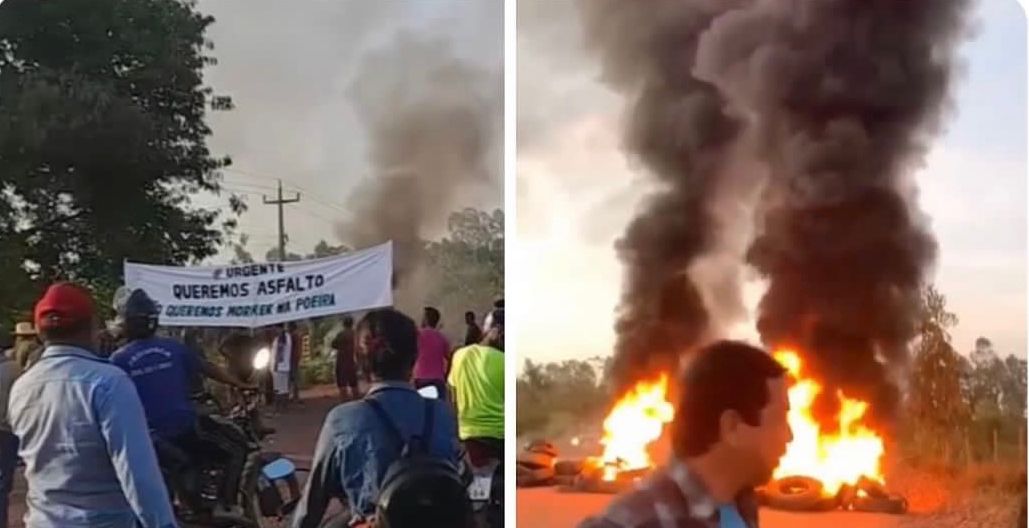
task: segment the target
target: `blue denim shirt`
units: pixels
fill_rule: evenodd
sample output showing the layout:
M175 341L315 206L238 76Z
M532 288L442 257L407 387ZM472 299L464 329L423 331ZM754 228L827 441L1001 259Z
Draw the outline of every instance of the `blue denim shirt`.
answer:
M369 406L362 400L338 405L327 415L317 442L310 476L292 522L293 528L315 528L319 526L331 499L336 498L346 501L354 515L368 516L374 513L380 482L391 463L396 460L400 448L391 432ZM420 433L423 426L424 400L408 383L388 382L373 385L366 396L377 400L406 437ZM429 448L434 455L457 463L460 450L458 441L456 420L449 406L437 399L434 403L434 423Z
M67 346L49 346L39 361L15 382L9 401L9 418L14 432L21 442L19 454L25 463L25 477L28 482L26 528L58 527L134 528L138 525L147 528L175 527L176 523L149 434L143 409L133 384L124 371L83 349Z

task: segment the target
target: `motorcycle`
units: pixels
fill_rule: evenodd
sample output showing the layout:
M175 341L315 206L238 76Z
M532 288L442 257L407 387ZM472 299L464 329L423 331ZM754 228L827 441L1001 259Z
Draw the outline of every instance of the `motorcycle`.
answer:
M228 412L223 412L217 400L208 393L199 394L197 407L200 412L200 420L216 421L219 430L234 438L247 455L239 486L239 503L242 507L245 519L230 521L214 518L211 513L220 500L220 486L224 470L219 461L199 457L195 460L173 446L155 442L160 458L173 461L176 456L192 461L199 481L193 487L197 491L189 493L193 501L182 500L187 492L178 489L171 483L179 481L173 471L162 464L168 489L172 492L176 515L183 527L267 528L287 525L288 517L299 501L301 492L297 474L301 470L290 460L277 452L261 450L261 442L267 435L257 426L256 419L258 415L257 399L253 391L242 391L241 401ZM191 511L184 505L190 501L198 511ZM183 459L179 458L176 467L182 467Z
M473 524L474 528L501 528L503 524L503 442L498 439L473 438L465 441L465 449L463 464L469 483L467 487L469 500L472 506ZM439 397L438 389L434 386L427 386L417 390L424 398L435 399Z

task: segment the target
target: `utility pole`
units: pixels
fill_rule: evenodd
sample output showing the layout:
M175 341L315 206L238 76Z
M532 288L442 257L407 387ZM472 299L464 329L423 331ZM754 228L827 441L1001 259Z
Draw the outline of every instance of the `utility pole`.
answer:
M298 191L295 197L288 199L284 199L282 184L281 180L278 180L278 186L277 199L269 200L266 196L262 196L264 204L273 205L277 205L278 209L278 220L279 254L280 262L285 262L286 258L286 253L285 246L286 240L284 222L284 205L290 203L300 202L300 194Z

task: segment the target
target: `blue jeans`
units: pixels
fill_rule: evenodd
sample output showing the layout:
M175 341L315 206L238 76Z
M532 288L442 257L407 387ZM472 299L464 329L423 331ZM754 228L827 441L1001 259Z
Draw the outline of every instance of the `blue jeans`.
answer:
M0 431L0 528L6 528L8 525L8 510L9 496L12 489L15 477L15 471L18 459L18 439L12 432Z

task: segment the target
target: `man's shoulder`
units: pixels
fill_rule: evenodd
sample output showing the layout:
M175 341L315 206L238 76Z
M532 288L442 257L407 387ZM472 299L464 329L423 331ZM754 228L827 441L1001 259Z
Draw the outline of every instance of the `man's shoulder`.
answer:
M332 424L335 430L341 432L361 430L365 427L366 420L370 415L371 410L368 404L362 399L342 403L332 408L326 416L326 424Z
M12 395L23 390L32 385L45 382L54 382L75 383L105 386L109 387L115 385L120 381L129 380L128 376L123 369L107 360L99 359L77 358L73 365L50 363L43 361L39 362L18 377L13 386Z
M503 361L504 356L503 352L495 348L481 344L471 344L463 347L454 352L455 364L458 360L457 357L481 357L485 359L499 359Z
M601 515L581 525L586 528L648 528L662 526L662 518L673 518L679 527L688 528L702 528L705 524L692 516L687 502L675 482L669 478L666 468L660 468L649 477L641 482L631 491L616 498Z

